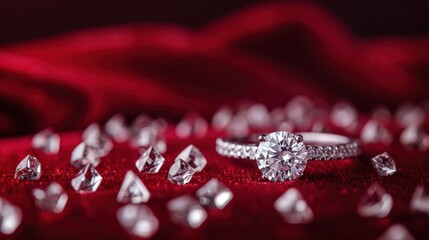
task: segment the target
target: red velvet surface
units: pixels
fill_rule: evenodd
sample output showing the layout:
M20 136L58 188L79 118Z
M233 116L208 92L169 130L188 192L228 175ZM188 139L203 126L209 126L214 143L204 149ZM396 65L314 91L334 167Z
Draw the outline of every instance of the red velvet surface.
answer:
M393 107L405 100L420 100L428 97L429 39L415 39L397 38L367 40L357 39L335 19L317 6L305 4L266 4L247 9L225 17L198 31L192 31L179 26L151 25L119 26L102 29L92 29L63 36L6 47L0 50L0 131L2 135L30 134L47 126L54 126L62 132L79 129L94 121L103 121L115 113L120 112L131 118L142 112L177 120L188 109L196 110L208 117L222 104L233 103L244 98L265 103L270 107L281 106L294 95L303 94L329 102L339 99L347 99L363 111L370 110L376 103ZM232 161L218 156L214 150L215 132L203 139L178 140L171 129L167 133L168 150L165 156L167 160L160 173L153 175L139 174L152 193L149 205L160 220L161 227L155 238L282 238L353 238L375 238L392 223L404 223L415 237L423 239L429 235L429 222L427 218L409 213L408 206L414 187L419 184L429 185L429 154L405 151L396 141L388 149L397 161L398 172L390 177L379 179L370 165L368 156L386 149L368 149L364 157L339 161L309 163L303 179L286 183L273 183L263 180L254 164L246 161ZM115 239L128 237L115 219L116 210L121 206L114 201L125 171L133 168L139 153L125 145L118 145L97 169L105 179L96 193L81 196L73 192L69 183L76 171L69 163L70 152L80 139L79 132L62 133L62 148L58 155L48 156L30 149L30 137L1 139L0 144L0 194L21 207L24 213L24 223L11 238L22 239ZM231 188L235 196L232 202L222 211L210 211L208 220L199 230L188 230L177 227L169 222L165 204L169 199L184 193L192 193L212 177L218 178ZM174 186L166 180L167 170L176 155L190 143L197 145L210 161L205 170L195 176L188 186ZM287 225L273 209L273 201L292 185L300 190L315 213L314 222L304 226ZM356 213L356 203L366 188L374 181L380 181L395 201L391 214L383 220L361 219ZM30 192L34 186L43 186L54 180L66 187L70 197L66 211L59 216L46 215L34 207ZM43 164L43 176L38 182L19 182L13 179L14 170L21 158L30 153L36 155ZM400 128L394 127L396 139Z

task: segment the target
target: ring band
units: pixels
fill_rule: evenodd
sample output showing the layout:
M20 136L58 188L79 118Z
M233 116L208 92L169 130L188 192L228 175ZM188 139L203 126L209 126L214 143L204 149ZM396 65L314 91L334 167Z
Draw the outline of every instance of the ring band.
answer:
M361 153L359 141L340 135L324 133L304 132L295 134L283 131L279 131L264 135L252 135L242 138L220 138L216 139L216 151L222 156L240 159L247 159L256 160L259 168L265 177L273 181L279 181L292 180L301 176L306 166L307 160L331 160L348 158L357 156Z

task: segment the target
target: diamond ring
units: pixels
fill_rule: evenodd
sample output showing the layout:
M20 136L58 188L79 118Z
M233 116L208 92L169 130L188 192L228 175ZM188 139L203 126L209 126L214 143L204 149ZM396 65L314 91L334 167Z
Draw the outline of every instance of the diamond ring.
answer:
M264 177L271 181L284 181L297 179L302 175L306 167L308 160L328 160L343 159L357 156L361 153L359 141L343 136L334 134L307 132L299 133L295 134L284 131L278 131L265 135L252 135L242 138L218 138L216 141L216 151L223 156L239 159L247 159L256 160L258 166Z

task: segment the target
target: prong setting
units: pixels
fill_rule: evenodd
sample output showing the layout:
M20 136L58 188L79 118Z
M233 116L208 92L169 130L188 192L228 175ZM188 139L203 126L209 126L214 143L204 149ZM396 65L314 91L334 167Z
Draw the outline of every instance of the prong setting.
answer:
M264 142L266 137L266 134L260 134L258 137L259 142Z

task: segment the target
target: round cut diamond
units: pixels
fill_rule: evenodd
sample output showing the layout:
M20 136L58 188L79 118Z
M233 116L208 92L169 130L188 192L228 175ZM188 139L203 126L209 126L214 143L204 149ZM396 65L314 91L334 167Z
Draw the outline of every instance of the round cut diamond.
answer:
M259 145L256 152L256 158L257 164L264 177L272 181L279 181L294 180L302 175L307 163L308 157L307 158L308 153L306 147L298 135L283 131L279 131L266 135Z

